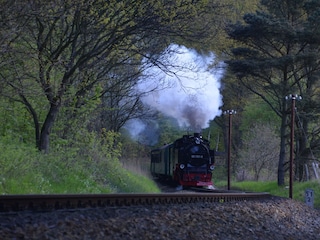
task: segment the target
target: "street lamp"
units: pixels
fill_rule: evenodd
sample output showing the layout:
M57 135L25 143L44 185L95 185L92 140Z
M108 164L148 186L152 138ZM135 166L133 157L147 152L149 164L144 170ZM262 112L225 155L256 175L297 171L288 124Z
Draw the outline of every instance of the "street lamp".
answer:
M229 119L228 134L228 160L227 164L228 172L228 190L230 190L230 186L231 170L231 138L232 122L232 115L237 113L236 112L235 110L227 110L223 112L225 113L223 114L227 114L229 115Z
M295 114L295 104L296 100L301 100L302 98L302 97L296 94L292 94L290 95L285 97L286 100L291 100L292 104L291 105L291 125L290 144L290 158L289 177L289 198L291 198L292 200L293 190L293 164L294 146L294 132Z

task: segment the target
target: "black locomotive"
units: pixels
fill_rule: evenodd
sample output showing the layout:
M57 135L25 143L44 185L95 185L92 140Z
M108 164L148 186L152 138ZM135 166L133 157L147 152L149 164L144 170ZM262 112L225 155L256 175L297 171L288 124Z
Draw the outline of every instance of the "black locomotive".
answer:
M203 138L199 133L194 133L194 136L186 135L170 144L165 145L151 151L151 171L152 175L161 179L167 179L172 180L180 186L183 187L197 187L201 186L210 188L213 187L212 178L212 171L214 168L214 150L210 150L210 144L208 140Z

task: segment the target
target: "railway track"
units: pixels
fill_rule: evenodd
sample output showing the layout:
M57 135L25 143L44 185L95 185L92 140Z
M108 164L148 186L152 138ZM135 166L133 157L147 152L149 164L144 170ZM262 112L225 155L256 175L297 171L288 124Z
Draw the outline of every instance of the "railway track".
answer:
M4 195L0 196L0 212L21 211L29 210L34 211L50 211L60 209L71 209L88 208L114 206L127 206L142 205L165 204L193 203L198 202L224 202L235 201L264 200L272 196L268 193L255 193L233 192L221 192L217 191L205 192L185 192L180 192L165 193L149 194L59 194L37 195Z

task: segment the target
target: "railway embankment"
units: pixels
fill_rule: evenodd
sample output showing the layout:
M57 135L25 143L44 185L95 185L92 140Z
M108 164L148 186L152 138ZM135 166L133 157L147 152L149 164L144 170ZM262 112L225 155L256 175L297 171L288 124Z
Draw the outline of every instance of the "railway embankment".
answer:
M307 206L303 203L286 198L270 197L265 199L245 201L215 202L205 202L166 204L158 204L123 206L103 207L76 209L64 209L53 211L25 211L0 213L0 235L2 239L126 239L247 239L268 239L272 240L289 239L319 239L320 233L320 211Z

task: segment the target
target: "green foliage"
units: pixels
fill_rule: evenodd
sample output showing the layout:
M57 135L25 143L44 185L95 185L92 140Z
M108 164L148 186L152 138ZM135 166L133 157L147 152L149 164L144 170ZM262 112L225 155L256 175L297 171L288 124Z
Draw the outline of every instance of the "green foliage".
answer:
M223 144L223 136L222 129L217 125L215 121L210 121L209 128L203 130L202 132L202 136L210 141L210 148L215 150L218 151L223 151L224 149Z
M319 100L315 90L318 89L320 64L318 55L313 54L319 50L320 43L317 31L312 20L319 12L319 6L315 4L313 10L307 8L309 1L298 1L294 0L284 1L274 0L276 1L262 0L260 11L245 14L243 23L230 24L226 29L228 36L236 42L236 47L231 50L233 58L228 62L228 68L232 71L239 83L265 102L274 112L273 116L279 116L280 121L273 124L278 124L280 139L280 144L278 168L278 184L283 186L284 182L285 165L287 150L286 142L288 141L289 133L288 117L290 113L286 97L290 94L297 94L306 98L305 103L300 105L300 117L304 122L299 126L304 133L300 135L296 134L296 140L299 146L296 150L296 155L300 156L311 150L305 146L312 145L314 149L319 147L319 134L314 133L320 131L310 128L317 121L313 114L319 110L318 104ZM257 107L248 105L258 114ZM264 112L260 112L260 116L266 119ZM249 122L245 123L244 128L249 128ZM303 173L298 173L298 178L302 178ZM226 82L232 85L234 82ZM296 167L302 169L302 166ZM310 36L313 36L311 41Z
M161 129L161 132L159 137L158 146L162 146L162 145L171 143L177 139L182 137L183 135L187 134L187 131L185 131L181 128L179 126L177 120L171 117L165 116L161 114L160 113L158 120L158 124L159 124L158 128Z
M30 155L30 160L37 156L37 151L33 148L29 148L25 145L23 143L19 143L19 147L17 147L17 143L11 139L7 137L2 137L0 143L1 154L0 157L0 170L1 168L0 177L0 183L1 183L0 187L2 193L9 193L10 189L11 189L10 184L19 186L24 187L26 183L22 181L17 183L17 179L20 179L22 176L26 178L28 174L33 167L33 164L25 157ZM32 185L32 183L29 184Z
M43 194L56 193L99 193L122 192L155 192L159 191L154 182L145 177L130 172L124 169L116 157L119 155L119 148L113 149L115 140L117 134L110 132L102 132L99 137L89 133L85 134L87 145L71 146L66 147L61 145L49 153L45 155L39 152L34 148L10 139L1 138L0 143L1 150L0 161L0 194L22 194L39 193Z
M34 128L32 119L30 115L24 107L20 103L3 98L0 98L0 123L1 121L0 130L0 136L10 136L10 138L15 138L25 143L34 143Z
M216 163L215 168L212 173L212 180L215 186L219 187L220 186L227 181L227 168L224 163L224 165L221 164L217 165Z
M112 186L114 192L132 192L130 193L137 192L159 192L159 190L154 182L149 180L147 177L131 172L123 168L123 167L118 161L117 163L113 163L113 164L112 168L107 170L108 180L108 185Z
M235 46L236 43L229 38L227 36L224 30L226 26L226 24L238 22L243 22L243 14L250 12L254 12L258 9L258 4L260 0L243 0L239 1L235 0L225 0L223 1L218 1L220 5L216 8L216 12L211 11L211 14L214 19L214 29L211 33L211 38L206 42L205 46L200 46L200 51L210 46L209 50L215 52L217 59L221 60L225 60L226 56L226 52L229 52L231 48Z
M273 195L283 197L289 197L289 190L288 186L278 186L277 182L261 182L246 181L242 182L231 182L231 188L239 190L257 192L267 192ZM305 202L305 192L307 189L311 189L315 192L314 201L314 207L320 208L320 197L318 193L320 192L320 188L319 181L310 181L306 182L294 182L293 187L293 199L298 201ZM217 188L226 186L226 182L217 182L216 184Z
M119 108L117 113L107 121L115 123L115 127L120 127L138 111L137 105L133 103L138 102L140 96L135 93L133 86L138 82L137 78L148 65L147 57L154 63L158 62L162 69L166 69L165 62L160 63L160 52L173 42L193 41L194 42L205 41L210 33L209 29L213 26L208 14L212 8L212 3L206 0L188 1L164 1L152 0L144 1L140 0L134 1L101 0L89 1L79 0L75 2L69 1L40 1L27 3L21 0L10 4L6 1L1 1L0 6L7 11L2 16L0 23L2 39L0 53L1 89L0 94L21 103L27 109L34 124L37 148L48 153L50 133L55 123L61 117L67 131L72 126L72 122L79 112L83 105L89 104L91 100L97 100L108 93L113 96L108 100L123 103L110 108ZM125 105L119 98L125 99L132 97L132 104L123 111L119 111ZM135 69L123 75L119 74L119 69ZM59 114L62 107L68 108L68 114ZM71 137L62 130L64 139ZM132 90L122 95L125 88ZM102 126L108 129L119 130Z
M254 123L255 124L270 124L274 126L280 126L280 118L276 114L264 101L257 97L251 96L246 103L242 112L242 115L240 129L242 131L247 131L251 129Z

